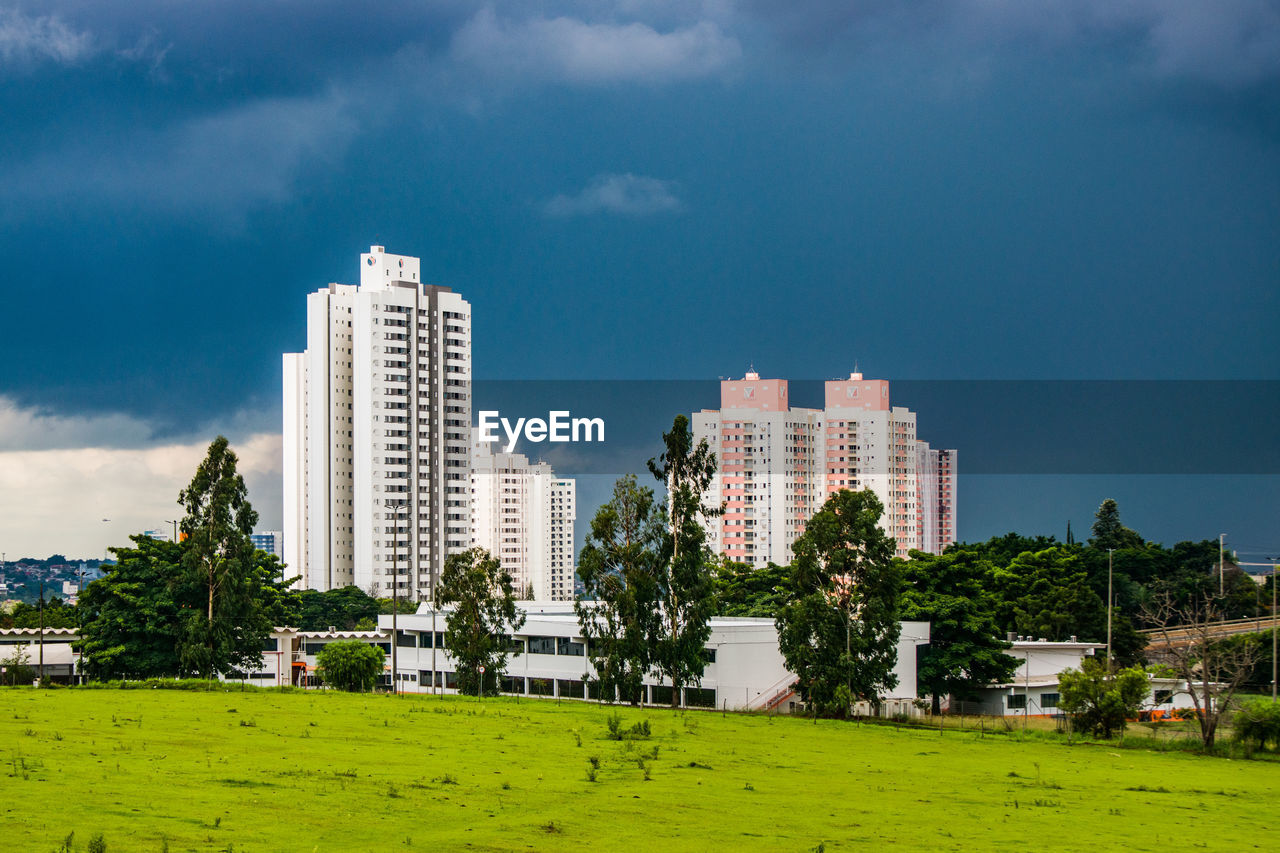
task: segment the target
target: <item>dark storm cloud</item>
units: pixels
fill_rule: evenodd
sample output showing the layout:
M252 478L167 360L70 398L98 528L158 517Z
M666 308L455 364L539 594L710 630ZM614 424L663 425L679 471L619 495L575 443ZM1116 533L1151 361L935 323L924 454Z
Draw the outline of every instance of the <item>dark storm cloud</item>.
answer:
M1274 84L1280 76L1280 3L1275 0L1058 0L837 0L795 0L789 3L749 0L741 6L747 17L761 23L784 44L797 51L855 52L894 43L907 48L930 49L943 56L972 57L1012 47L1109 55L1129 65L1134 72L1151 77L1207 81L1227 88Z

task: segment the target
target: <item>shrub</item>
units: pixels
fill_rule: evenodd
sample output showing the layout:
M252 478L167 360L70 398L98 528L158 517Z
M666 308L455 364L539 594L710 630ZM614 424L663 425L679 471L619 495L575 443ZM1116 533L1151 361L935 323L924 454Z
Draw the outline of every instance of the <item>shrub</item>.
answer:
M317 673L324 682L338 689L353 692L367 692L372 690L378 676L383 671L385 655L381 648L356 640L329 642L317 655Z
M1280 704L1266 699L1256 699L1244 703L1233 718L1234 740L1259 749L1266 749L1269 742L1273 749L1280 749Z
M1148 693L1148 680L1144 671L1137 667L1120 670L1109 677L1103 662L1085 658L1080 671L1067 670L1060 675L1060 706L1071 718L1075 729L1109 739L1115 733L1124 731L1128 718L1135 717Z
M651 727L647 719L634 724L628 729L624 729L621 715L615 712L607 718L608 738L612 740L625 740L648 739L651 735Z

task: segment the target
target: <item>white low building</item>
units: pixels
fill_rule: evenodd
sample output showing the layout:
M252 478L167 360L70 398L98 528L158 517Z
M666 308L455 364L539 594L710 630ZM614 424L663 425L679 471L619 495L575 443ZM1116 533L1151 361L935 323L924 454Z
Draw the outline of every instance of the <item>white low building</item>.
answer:
M78 632L72 628L13 628L0 630L0 671L0 684L11 684L9 666L26 667L37 678L59 683L70 683L76 672L80 654L73 650L73 644L79 641Z
M1105 643L1057 642L1042 639L1020 638L1005 652L1019 661L1019 666L1010 682L990 685L978 691L978 698L975 702L953 703L949 710L953 712L1012 717L1034 716L1053 717L1061 715L1059 685L1060 674L1069 670L1080 670L1083 659L1106 649ZM1143 718L1168 716L1195 707L1185 681L1148 675L1149 691L1141 712Z
M789 713L803 708L792 687L795 677L785 668L773 619L717 616L710 621L711 634L705 646L707 663L700 684L683 689L682 705ZM592 671L573 604L561 602L520 602L527 622L511 639L519 653L510 658L499 687L506 694L582 699L599 698L587 680ZM377 646L388 654L381 687L391 687L392 615L382 615L376 631L306 631L277 626L264 644L260 665L222 679L264 687L282 686L311 687L319 685L316 673L319 652L331 641L354 640ZM410 693L456 693L456 665L444 643L446 609L433 613L426 603L415 613L398 615L395 654L398 690ZM929 642L929 622L903 622L895 668L896 687L881 699L881 714L916 714L917 692L916 671L918 647ZM77 670L79 655L70 646L79 637L70 629L46 629L45 638L46 676L69 681ZM16 629L0 632L0 643L23 647L34 665L38 655L36 629ZM670 705L671 687L655 677L645 677L644 700L647 704ZM871 713L870 708L860 707L858 713Z
M684 688L683 704L691 706L787 712L797 709L800 699L792 690L794 676L786 670L773 620L765 618L717 617L710 619L711 633L706 645L707 665L699 685ZM519 654L510 657L501 686L503 693L584 699L597 697L586 682L591 670L577 615L570 604L559 602L523 602L518 605L526 615L525 625L512 637ZM416 614L398 616L397 668L399 689L406 692L453 692L456 688L456 666L444 645L445 609L434 614L426 603ZM912 713L916 690L916 649L929 641L929 623L904 621L898 649L896 689L882 700L882 713ZM671 687L655 677L645 677L644 691L646 703L665 705L671 703ZM379 616L379 629L390 634L392 616Z

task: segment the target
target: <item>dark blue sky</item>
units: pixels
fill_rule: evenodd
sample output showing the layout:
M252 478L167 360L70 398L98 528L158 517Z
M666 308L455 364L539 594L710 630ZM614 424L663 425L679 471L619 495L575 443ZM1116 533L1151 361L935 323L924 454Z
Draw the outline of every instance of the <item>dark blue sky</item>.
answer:
M861 369L890 379L1280 379L1280 4L1273 0L1165 1L688 2L387 3L359 12L337 2L21 3L0 6L0 356L0 470L29 470L33 450L138 450L168 442L205 441L218 428L241 440L279 430L279 353L303 347L303 295L331 280L355 281L357 254L373 242L423 258L424 278L453 286L473 302L475 375L487 379L712 379L754 366L770 375L809 379ZM999 486L974 479L960 521L967 539L1015 528L1059 533L1115 491L1131 524L1160 539L1229 535L1263 550L1280 546L1278 476L1268 469L1248 478L1181 478L1176 486L1115 477ZM55 548L69 536L32 516L0 537ZM56 468L48 476L5 479L60 505ZM269 488L260 500L265 521L279 517Z

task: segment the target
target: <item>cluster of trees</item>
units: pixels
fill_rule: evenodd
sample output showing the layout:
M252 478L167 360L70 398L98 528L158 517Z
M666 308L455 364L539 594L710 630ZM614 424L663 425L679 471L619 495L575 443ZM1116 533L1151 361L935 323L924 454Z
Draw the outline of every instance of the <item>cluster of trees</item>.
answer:
M38 603L17 602L8 612L0 612L0 629L17 628L37 628L41 625L47 628L75 628L78 624L77 607L55 596L44 602L43 607Z
M248 500L244 479L236 472L237 458L221 435L210 446L190 485L179 494L186 513L180 524L181 542L165 542L142 536L130 537L134 545L111 549L117 561L105 576L85 587L76 615L80 622L84 672L94 678L196 676L208 678L256 667L272 626L284 623L282 566L275 557L254 548L249 538L258 517Z
M705 441L695 443L687 417L678 416L663 437L664 452L648 464L651 475L666 487L664 502L631 474L617 481L611 499L595 513L577 568L586 592L574 604L592 668L584 676L602 697L639 704L645 675L652 674L671 687L672 706L679 705L684 688L699 685L706 663L711 618L726 601L746 612L776 617L783 656L798 680L797 689L815 713L845 716L857 700L872 701L893 686L903 585L902 565L894 559L894 544L878 525L883 509L873 492L839 491L811 521L795 546L796 560L784 571L775 567L756 573L718 561L706 544L705 522L721 511L704 500L717 464ZM508 632L521 627L508 576L488 553L477 550L448 558L439 595L441 603L454 605L447 618L446 643L456 663L460 690L470 693L494 693L509 653ZM736 593L717 596L731 583Z
M378 614L390 612L391 600L374 598L354 586L323 592L293 588L297 578L284 578L284 565L273 555L254 548L249 538L258 517L248 499L243 477L236 470L238 459L221 435L210 446L191 483L178 497L185 510L179 543L132 535L130 546L111 548L116 560L103 577L87 585L75 607L53 598L43 606L20 604L3 617L0 627L77 627L82 632L83 672L91 678L213 677L258 669L264 644L274 626L288 625L307 630L375 628Z
M1012 533L978 543L952 545L941 556L915 552L899 565L898 619L931 622L931 640L918 657L918 678L939 711L940 700L949 695L965 700L980 685L1008 681L1017 665L1004 638L1009 634L1063 641L1070 639L1101 643L1107 640L1109 570L1112 593L1111 642L1117 668L1143 665L1146 641L1141 631L1190 622L1237 618L1266 613L1266 592L1228 560L1221 562L1217 541L1183 542L1169 548L1146 540L1121 523L1117 503L1109 498L1099 508L1088 542L1076 542L1069 529L1066 542L1047 536L1028 537ZM787 566L770 565L760 570L721 559L714 577L718 610L723 615L779 617L794 610L794 590L812 575L811 537L823 528L812 523L796 545L797 559ZM1260 649L1255 639L1237 639L1196 650L1187 662L1188 676L1203 674L1197 663L1234 644ZM1269 670L1257 665L1259 651L1244 677L1269 681ZM891 576L880 569L885 591L894 586ZM874 540L875 531L865 530L863 540ZM1225 679L1226 666L1214 669Z
M1113 657L1121 668L1143 663L1143 628L1167 628L1185 613L1231 618L1263 612L1259 588L1233 565L1220 565L1217 542L1183 543L1166 549L1121 524L1114 500L1100 506L1088 542L1011 534L901 561L879 523L883 508L872 491L839 491L806 524L789 565L754 569L711 554L703 524L721 511L704 500L717 463L704 441L695 444L687 417L677 416L649 470L665 488L665 501L630 474L616 482L612 497L594 516L578 562L585 593L575 604L599 695L637 704L646 673L672 686L673 706L704 673L711 615L771 616L778 626L780 647L802 698L815 713L844 716L857 701L872 701L892 687L900 620L929 621L932 639L919 656L918 678L938 709L945 695L965 699L979 686L1009 680L1018 662L1007 654L1006 634L1103 642L1110 614ZM351 587L324 592L294 590L278 559L253 547L248 536L257 520L226 438L218 437L179 500L185 508L180 543L133 536L131 546L112 549L117 560L105 577L88 585L75 609L53 599L42 610L21 604L5 617L5 626L80 627L86 672L91 678L213 676L255 668L272 625L292 625L307 630L372 628L392 604ZM439 603L451 606L445 633L463 693L494 694L513 649L509 634L523 625L511 578L492 555L478 549L448 557L438 593ZM1083 673L1081 683L1063 687L1100 716L1087 725L1107 733L1134 680ZM322 668L338 684L359 689L371 684L382 661L332 643ZM1203 647L1186 663L1186 677L1205 674L1207 660L1257 663L1256 641L1235 640ZM1253 655L1227 655L1231 642Z
M640 485L632 474L616 482L612 499L597 511L579 558L578 572L586 593L574 604L589 655L601 696L639 703L644 675L652 671L672 686L672 706L679 705L683 688L699 684L706 664L705 644L710 636L709 621L715 610L714 560L706 543L703 519L719 515L719 508L705 504L705 495L715 471L716 460L704 440L695 444L687 416L679 415L663 438L664 452L647 464L652 476L666 487L666 501L657 502L653 489Z
M704 502L717 462L705 442L694 443L687 417L678 416L663 438L664 454L648 463L651 474L666 487L666 500L658 503L652 490L628 475L616 482L612 498L595 515L578 563L585 593L575 605L599 694L637 704L645 675L650 672L672 686L672 705L678 704L683 687L697 685L704 671L710 619L714 614L772 616L777 622L781 650L803 699L815 713L845 716L859 699L873 702L893 685L903 582L901 566L894 560L894 545L878 524L884 509L872 491L835 493L811 520L794 547L796 558L790 566L755 571L717 559L706 546L705 520L716 517L721 510Z

